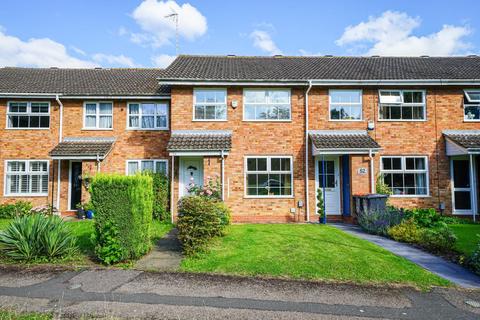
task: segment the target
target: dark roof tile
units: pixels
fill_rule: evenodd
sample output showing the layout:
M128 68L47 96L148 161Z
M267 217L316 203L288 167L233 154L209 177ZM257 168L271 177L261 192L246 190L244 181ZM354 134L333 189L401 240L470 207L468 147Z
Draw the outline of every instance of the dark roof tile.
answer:
M97 155L102 159L108 154L113 147L115 140L114 138L65 138L65 140L61 142L50 151L50 156L55 157L73 157L77 156L90 157L96 157Z
M172 151L230 151L232 144L232 133L229 131L204 131L200 130L196 131L173 131L170 139L168 143L167 150Z
M312 141L316 149L330 150L339 149L379 149L380 147L378 143L368 135L366 131L340 131L342 130L335 131L331 130L331 131L324 130L326 131L311 131L309 134Z
M480 130L465 131L463 130L449 130L442 132L446 137L456 144L466 149L480 149Z

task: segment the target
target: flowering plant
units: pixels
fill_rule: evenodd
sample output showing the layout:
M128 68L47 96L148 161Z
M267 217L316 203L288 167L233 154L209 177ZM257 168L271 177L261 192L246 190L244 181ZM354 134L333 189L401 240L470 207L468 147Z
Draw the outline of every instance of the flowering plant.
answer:
M208 176L205 185L201 186L195 185L194 181L190 183L187 189L189 193L194 195L207 197L210 198L220 200L222 199L221 188L221 184L220 180L218 176L212 177Z

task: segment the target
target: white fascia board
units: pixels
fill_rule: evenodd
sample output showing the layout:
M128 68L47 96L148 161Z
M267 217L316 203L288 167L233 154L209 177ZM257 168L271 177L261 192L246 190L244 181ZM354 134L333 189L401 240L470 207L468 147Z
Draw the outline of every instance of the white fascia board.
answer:
M169 155L172 156L215 156L228 155L228 152L216 151L178 151L174 152L170 152Z

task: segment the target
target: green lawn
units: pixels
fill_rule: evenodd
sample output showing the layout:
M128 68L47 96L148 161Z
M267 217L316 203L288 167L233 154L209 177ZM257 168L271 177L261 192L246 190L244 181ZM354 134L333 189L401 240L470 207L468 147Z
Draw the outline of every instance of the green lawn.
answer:
M333 227L316 225L270 224L268 225L234 225L229 227L226 236L215 241L209 252L196 258L187 258L182 261L181 267L184 271L195 272L212 272L228 274L251 275L257 275L306 279L349 281L357 283L399 283L410 284L424 288L434 285L444 286L449 285L448 281L437 276L408 261L389 252L371 243L345 233Z
M468 256L476 249L478 244L480 241L480 224L458 224L454 225L448 225L457 237L457 241L455 247L458 251Z
M77 241L80 251L79 255L66 264L70 264L74 263L76 266L83 265L88 265L94 263L94 246L91 240L91 236L94 230L93 220L72 220L68 222L73 232L77 237ZM172 226L171 224L167 224L154 220L152 224L151 235L152 241L156 241L162 237L171 230ZM0 230L5 229L12 220L10 219L0 219Z

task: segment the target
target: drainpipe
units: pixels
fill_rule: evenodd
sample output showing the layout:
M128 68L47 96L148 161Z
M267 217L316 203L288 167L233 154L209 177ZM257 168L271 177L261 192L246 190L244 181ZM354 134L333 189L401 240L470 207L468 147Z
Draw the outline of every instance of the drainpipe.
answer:
M476 196L476 189L474 173L474 166L473 155L471 154L469 155L470 175L470 181L471 189L470 187L471 199L471 205L473 216L473 221L476 222L477 205Z
M374 162L371 148L369 151L370 165L370 185L371 193L373 194L375 193L375 189L374 172Z
M63 130L63 105L59 97L59 94L55 94L55 98L59 106L59 140L58 142L60 143L62 142ZM60 186L61 180L61 160L59 159L56 161L58 162L57 177L57 195L56 204L56 208L60 213L60 198L61 184Z
M98 152L96 156L97 168L97 173L100 173L100 158Z
M222 194L222 201L225 201L225 194L224 189L225 191L224 184L224 167L225 159L224 152L225 151L221 150L221 176Z
M309 139L308 135L309 121L309 92L312 87L312 82L310 79L308 82L308 87L305 94L305 197L306 215L306 219L308 223L310 220L309 196Z
M174 201L174 180L175 174L174 176L175 166L175 162L174 155L172 155L171 175L170 186L170 194L171 192L170 199L170 203L171 221L172 225L174 222L174 206L175 208Z

